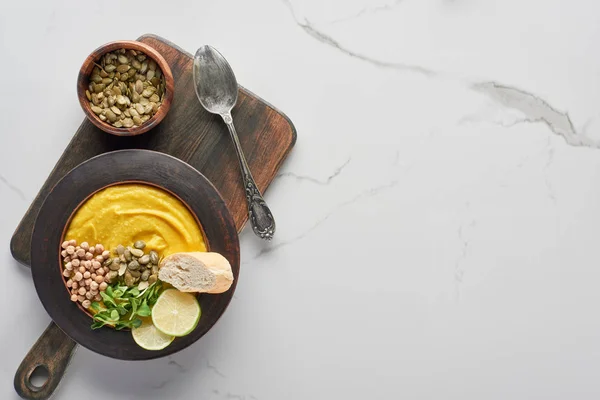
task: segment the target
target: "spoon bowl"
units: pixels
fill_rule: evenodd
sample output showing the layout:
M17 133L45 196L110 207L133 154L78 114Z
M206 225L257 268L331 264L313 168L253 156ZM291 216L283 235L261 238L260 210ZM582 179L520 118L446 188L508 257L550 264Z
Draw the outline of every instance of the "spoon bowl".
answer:
M236 78L233 71L230 66L220 54L213 48L209 46L203 46L197 50L194 58L193 73L196 93L203 107L208 111L214 114L222 115L230 112L237 102L238 92L238 86Z

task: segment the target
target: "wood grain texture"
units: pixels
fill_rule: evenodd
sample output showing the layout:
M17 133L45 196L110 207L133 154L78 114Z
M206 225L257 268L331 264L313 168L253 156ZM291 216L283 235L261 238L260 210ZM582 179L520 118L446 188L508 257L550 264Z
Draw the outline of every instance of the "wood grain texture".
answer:
M19 396L25 399L32 400L44 400L49 398L54 392L58 386L76 348L76 343L62 332L54 323L51 323L41 336L32 347L18 368L14 378L14 387ZM31 373L39 366L48 369L48 379L43 386L39 387L34 386L30 381Z
M92 52L85 60L81 66L77 81L77 93L80 104L87 117L95 126L108 133L119 136L134 136L148 131L156 126L163 120L170 108L174 94L174 79L169 65L162 55L152 47L143 43L136 41L114 41L101 46ZM105 53L121 49L129 49L143 52L148 57L156 61L165 79L165 95L162 103L155 115L140 126L128 128L118 128L103 121L92 112L90 103L87 98L85 93L90 81L89 79L94 67Z
M143 35L138 40L156 49L169 63L175 82L174 99L169 112L161 123L154 129L142 135L126 137L119 137L103 132L86 119L81 125L18 226L11 240L11 250L13 257L23 264L30 265L31 235L35 219L44 199L60 178L77 165L93 156L113 150L132 148L151 149L172 155L191 164L208 178L221 193L233 217L238 231L242 229L248 217L241 175L233 146L226 127L220 118L205 111L197 100L192 84L192 55L163 39L153 35ZM232 114L240 139L241 144L258 187L263 194L296 141L296 131L290 120L282 113L246 89L240 87L238 103Z

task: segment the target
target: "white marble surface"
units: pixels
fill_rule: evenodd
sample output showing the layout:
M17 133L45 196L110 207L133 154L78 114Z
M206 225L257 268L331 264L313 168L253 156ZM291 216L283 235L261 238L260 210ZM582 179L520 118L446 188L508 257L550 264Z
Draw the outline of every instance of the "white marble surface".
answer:
M29 271L12 260L7 247L14 229L83 117L75 95L75 76L84 57L100 43L154 32L193 52L201 44L210 43L226 54L242 84L288 113L298 129L298 144L266 196L278 220L277 238L266 248L246 230L241 236L243 264L236 296L223 318L207 336L188 349L167 359L138 363L115 361L80 348L55 398L294 400L315 399L598 399L600 392L597 370L600 360L600 255L597 244L600 237L600 89L600 6L595 0L317 0L86 2L74 1L1 2L0 13L2 96L0 166L0 236L5 282L1 291L1 398L15 398L11 382L16 367L49 320L35 294Z

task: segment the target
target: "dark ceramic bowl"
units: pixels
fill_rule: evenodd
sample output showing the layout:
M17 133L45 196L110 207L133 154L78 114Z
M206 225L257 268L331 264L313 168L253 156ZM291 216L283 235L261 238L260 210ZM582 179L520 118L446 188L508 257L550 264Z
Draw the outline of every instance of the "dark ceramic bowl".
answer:
M161 153L145 150L122 150L100 155L81 164L68 173L52 190L45 200L37 218L32 237L31 261L33 279L38 296L49 315L62 331L79 344L95 352L113 358L129 360L143 360L165 356L176 352L190 345L203 336L217 321L224 312L233 296L239 273L239 241L234 222L222 198L212 184L201 174L191 166L173 157ZM90 326L92 322L91 316L71 301L61 270L60 248L65 229L76 210L93 194L106 187L118 184L132 182L149 184L170 192L181 200L198 220L203 230L207 250L223 254L231 264L234 276L234 283L228 291L216 295L202 294L198 296L202 312L198 327L187 336L175 339L171 345L160 351L149 351L141 348L133 340L130 331L118 331L108 327L92 330Z

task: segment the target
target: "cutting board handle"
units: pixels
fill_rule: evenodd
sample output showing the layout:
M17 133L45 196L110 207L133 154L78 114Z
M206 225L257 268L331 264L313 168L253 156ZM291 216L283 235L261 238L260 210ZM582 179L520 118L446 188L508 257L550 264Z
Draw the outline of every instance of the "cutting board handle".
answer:
M24 399L31 400L42 400L49 399L59 384L67 368L73 354L76 348L76 343L70 338L52 322L46 329L30 350L18 368L15 375L14 382L15 391ZM31 381L31 377L33 373L37 368L43 368L47 370L48 377L45 383L40 387L34 385Z

